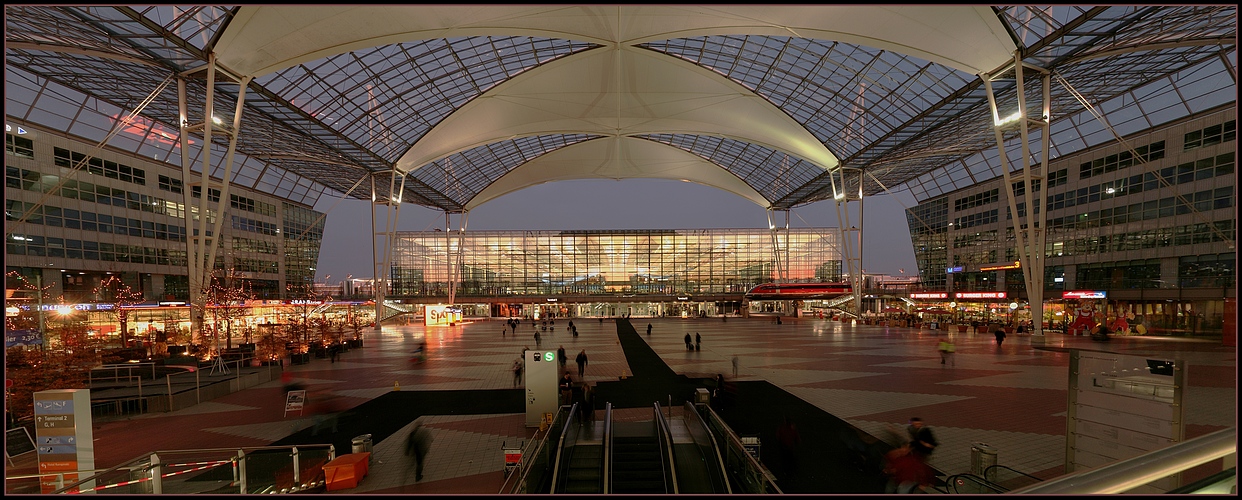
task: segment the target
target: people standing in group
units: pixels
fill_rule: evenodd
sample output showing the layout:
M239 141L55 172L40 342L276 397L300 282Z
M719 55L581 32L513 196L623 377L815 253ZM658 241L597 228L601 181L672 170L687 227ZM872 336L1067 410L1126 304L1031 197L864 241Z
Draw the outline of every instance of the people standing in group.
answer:
M579 377L585 377L585 369L588 363L588 358L586 354L585 355L585 350L581 350L576 357L576 362L578 366L578 371Z
M1006 335L1005 331L999 326L997 326L994 335L998 350L1002 347L1002 344L1005 339Z
M692 338L690 334L690 333L687 332L684 337L684 341L686 346L687 351L693 350L692 342Z
M423 472L426 460L426 456L432 441L432 437L429 430L424 427L424 417L420 417L414 421L414 426L407 438L405 454L414 458L416 470L415 481L421 481L423 478Z
M948 364L951 366L955 366L955 361L953 356L955 351L955 347L952 341L946 337L942 337L938 344L938 351L940 352L942 360L940 364Z
M561 371L564 371L567 361L567 357L563 344L557 349L557 357L559 366Z

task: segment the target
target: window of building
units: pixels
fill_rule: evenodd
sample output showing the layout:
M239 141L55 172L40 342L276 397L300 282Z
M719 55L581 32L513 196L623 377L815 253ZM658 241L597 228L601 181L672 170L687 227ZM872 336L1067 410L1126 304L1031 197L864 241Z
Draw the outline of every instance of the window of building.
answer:
M31 139L12 134L6 134L6 152L20 157L29 158L34 158L34 151L33 142Z

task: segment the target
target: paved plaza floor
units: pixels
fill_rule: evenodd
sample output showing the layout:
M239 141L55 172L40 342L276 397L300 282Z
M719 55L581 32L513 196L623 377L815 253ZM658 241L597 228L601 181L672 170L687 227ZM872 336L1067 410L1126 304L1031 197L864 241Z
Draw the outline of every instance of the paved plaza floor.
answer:
M778 325L769 318L690 319L634 318L629 321L653 350L678 374L709 379L719 373L733 380L732 356L739 357L737 381L764 380L882 440L890 440L890 429L903 427L911 416L922 417L941 442L930 464L946 474L969 472L971 443L985 442L998 450L998 464L1045 479L1064 474L1070 348L1184 360L1187 364L1186 431L1188 439L1236 424L1236 348L1221 346L1219 340L1147 337L1116 337L1109 343L1051 333L1041 345L1033 346L1031 336L1011 335L999 349L991 336L951 332L956 348L954 365L942 364L936 345L944 331L860 325L811 318L787 319ZM502 337L503 320L483 320L451 326L386 326L381 333L365 332L364 346L342 354L334 364L325 358L287 368L309 389L311 409L318 398L333 398L338 408L351 408L392 391L461 391L511 389L514 383L511 366L525 348L537 348L530 321ZM103 469L156 450L264 446L314 426L315 415L284 415L285 394L279 379L177 411L95 423L96 466ZM434 438L422 480L417 483L403 448L409 424L374 444L374 461L368 477L355 488L332 493L497 493L503 481L503 448L533 436L522 413L429 415L425 421ZM574 338L567 330L568 320L557 320L555 330L542 333L541 349L564 347L571 361L581 349L588 354L587 382L613 381L632 374L620 344L615 320L573 319L580 335ZM702 335L702 350L687 351L682 339L686 333ZM425 339L429 353L424 363L411 363L412 351ZM651 336L645 334L647 323L653 324Z

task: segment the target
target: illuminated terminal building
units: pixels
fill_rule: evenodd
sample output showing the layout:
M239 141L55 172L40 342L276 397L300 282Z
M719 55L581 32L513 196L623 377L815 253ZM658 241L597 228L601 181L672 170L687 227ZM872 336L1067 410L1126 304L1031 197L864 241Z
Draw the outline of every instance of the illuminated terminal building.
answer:
M442 301L448 296L449 270L459 268L455 303L486 302L492 310L465 309L466 316L517 316L557 314L574 317L627 315L649 316L743 314L745 292L767 282L813 283L836 282L842 280L842 262L836 242L840 233L833 228L792 228L777 231L754 229L514 231L397 232L390 290L393 298L415 302ZM755 304L755 312L785 312L796 315L791 304L776 303Z

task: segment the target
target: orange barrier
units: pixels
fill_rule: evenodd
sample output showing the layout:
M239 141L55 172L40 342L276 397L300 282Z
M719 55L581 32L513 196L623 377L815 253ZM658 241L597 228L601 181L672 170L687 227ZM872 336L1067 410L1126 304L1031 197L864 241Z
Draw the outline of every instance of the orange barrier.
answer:
M323 466L326 490L331 491L356 487L358 483L368 472L368 459L371 452L362 452L342 455L329 462Z

